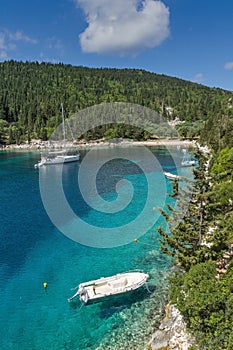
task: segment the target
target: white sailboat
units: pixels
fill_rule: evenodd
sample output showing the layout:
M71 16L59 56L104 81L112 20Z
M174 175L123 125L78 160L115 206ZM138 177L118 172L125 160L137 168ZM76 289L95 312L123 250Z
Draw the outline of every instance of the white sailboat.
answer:
M183 151L184 155L182 160L181 162L181 166L185 167L194 166L196 163L196 161L192 159L191 158L191 157L187 155L187 152L185 148Z
M61 150L56 151L52 151L45 153L41 153L41 160L33 166L36 168L40 167L44 165L51 165L67 163L74 162L78 161L80 157L80 154L76 154L70 155L67 154L66 145L65 120L64 122L64 111L63 104L61 104L62 112L62 122L63 138L64 148Z
M69 302L73 300L75 297L79 296L80 301L86 304L90 304L99 302L113 297L119 295L131 292L141 287L146 283L149 276L147 273L141 272L130 272L120 273L113 276L107 277L103 277L98 279L83 283L79 284L78 290L72 297L68 299Z

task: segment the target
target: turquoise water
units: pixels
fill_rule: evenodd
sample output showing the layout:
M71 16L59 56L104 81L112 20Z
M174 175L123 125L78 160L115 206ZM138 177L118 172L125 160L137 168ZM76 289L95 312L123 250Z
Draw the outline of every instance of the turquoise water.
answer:
M117 247L100 249L80 244L65 237L52 223L45 210L41 200L39 184L39 171L33 168L39 157L37 153L25 152L1 151L0 156L1 201L0 232L1 236L0 247L1 266L0 270L1 296L0 314L2 335L0 345L1 350L56 349L82 350L87 349L143 349L162 310L166 297L166 275L170 268L170 261L160 252L158 238L155 228L161 223L161 217L146 234L139 238L138 243L133 242ZM115 184L121 178L129 180L136 190L131 204L124 210L114 216L96 211L85 203L77 186L77 174L79 170L79 164L68 164L64 166L63 183L66 196L73 210L85 221L98 226L113 227L125 224L137 217L143 208L146 186L145 176L136 164L120 159L108 163L97 179L99 193L106 201L114 201L116 197ZM69 304L66 299L75 293L74 288L81 282L96 278L134 269L140 269L151 274L147 289L143 289L130 296L89 306L82 306L78 300ZM168 171L174 171L174 163L166 149L152 148L153 152L164 169ZM174 148L171 155L179 161L183 155ZM158 191L155 197L154 207L159 206L162 202ZM191 169L179 169L183 175L191 176ZM166 179L166 192L171 192L171 184ZM156 210L153 207L148 215L148 221ZM158 168L155 176L161 177L161 169ZM44 291L43 284L46 280L48 287ZM87 151L82 151L81 160ZM148 168L148 176L153 176Z

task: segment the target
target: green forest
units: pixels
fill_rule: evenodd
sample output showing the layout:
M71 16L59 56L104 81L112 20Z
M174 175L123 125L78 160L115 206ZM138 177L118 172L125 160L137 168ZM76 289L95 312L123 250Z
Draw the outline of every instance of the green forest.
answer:
M158 230L160 235L161 249L173 259L173 263L177 266L177 272L171 277L170 290L170 300L181 310L189 330L195 336L196 342L192 349L215 350L232 350L233 338L233 168L233 92L212 88L171 77L134 69L98 69L59 64L8 61L0 64L0 144L5 144L29 142L35 137L45 141L50 137L53 131L61 122L60 106L63 102L67 116L89 107L106 102L128 102L147 107L160 114L168 121L179 119L182 123L175 125L181 138L197 139L200 144L209 146L210 152L205 154L197 149L194 153L199 165L194 170L194 181L182 188L175 180L173 197L177 202L177 210L169 206L161 210L171 230L167 231L161 226ZM147 139L153 135L128 126L109 125L108 128L96 128L81 137L91 139L116 136L121 137L129 136L136 139ZM189 198L189 205L184 217L181 218L187 198ZM164 137L172 136L164 134Z
M194 335L196 343L191 349L216 350L231 350L233 342L233 209L233 147L228 147L223 135L222 143L226 147L216 151L212 150L211 154L205 155L197 149L194 153L198 163L198 167L194 169L194 183L187 182L186 186L181 188L177 181L173 184L173 196L177 201L177 210L168 205L165 210L160 209L169 226L170 230L166 230L162 227L158 228L160 236L161 248L164 253L172 257L173 262L178 268L176 273L171 277L170 290L170 301L176 305L183 315L189 332Z
M217 88L209 88L205 86L176 78L157 74L137 69L109 69L105 68L99 69L73 66L69 65L32 62L25 62L7 61L0 63L0 144L20 144L35 139L47 140L55 129L61 122L61 103L63 103L67 116L94 105L112 102L123 102L132 103L147 107L157 112L167 120L173 120L177 118L184 123L178 125L177 130L182 138L197 138L201 136L206 139L210 145L213 140L218 139L218 147L222 147L222 137L230 141L232 134L229 125L232 121L232 104L233 93ZM116 125L106 128L98 128L82 136L91 139L105 137L123 137L127 136L128 127L119 126L116 131ZM148 139L151 135L135 130L130 130L130 137L137 139ZM164 137L170 137L165 132ZM229 131L225 132L226 127Z

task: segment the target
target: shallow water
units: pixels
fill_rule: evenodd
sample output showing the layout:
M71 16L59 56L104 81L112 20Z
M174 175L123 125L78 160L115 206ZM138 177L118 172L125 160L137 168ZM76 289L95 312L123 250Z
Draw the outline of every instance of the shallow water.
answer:
M39 184L39 171L32 168L40 156L35 152L6 152L0 152L1 206L0 228L1 232L0 251L1 266L0 270L1 296L0 315L2 336L0 342L1 350L56 349L82 350L87 349L143 349L162 309L166 298L166 275L170 268L170 260L160 252L156 228L163 220L159 217L154 226L149 229L147 233L141 236L136 244L131 238L130 243L110 248L97 248L80 244L67 238L52 223L46 212L41 199ZM132 201L126 209L111 215L93 209L85 203L77 186L77 175L80 164L65 164L63 174L63 184L66 197L75 213L91 225L108 228L125 225L136 218L142 210L147 186L145 175L140 169L141 159L133 163L119 158L105 165L97 178L98 192L107 202L116 200L116 183L121 179L126 179L127 183L121 184L122 193L132 190L126 184L131 182L135 190ZM148 289L144 288L127 297L123 296L119 299L83 307L78 300L69 304L66 299L75 293L74 288L81 282L96 278L134 269L144 270L150 274ZM164 169L170 171L174 170L174 163L166 148L151 148ZM163 204L160 197L166 195L158 190L154 199L153 207ZM161 177L161 167L154 171L147 167L147 176ZM173 157L179 161L183 155L176 149L171 149ZM191 176L191 169L177 169L184 175ZM156 211L152 209L146 213L149 222ZM171 183L165 179L166 192L171 192ZM74 228L77 223L70 221L62 223ZM98 198L92 196L93 204L98 204ZM45 281L49 284L46 290L42 287ZM86 151L82 151L81 160L85 157ZM172 201L169 197L165 201ZM98 156L102 155L100 150Z

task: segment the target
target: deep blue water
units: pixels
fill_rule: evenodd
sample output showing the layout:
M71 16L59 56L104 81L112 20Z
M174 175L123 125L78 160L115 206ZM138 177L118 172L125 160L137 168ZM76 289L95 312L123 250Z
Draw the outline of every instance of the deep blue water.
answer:
M1 303L0 308L1 332L0 349L5 350L22 350L67 349L71 350L98 349L143 349L156 321L156 315L161 311L166 293L166 273L170 267L170 260L160 252L156 227L161 224L163 218L158 218L154 226L135 243L132 238L128 244L106 248L97 248L80 244L66 237L51 221L43 205L40 193L39 178L53 177L56 183L56 171L50 169L42 173L33 167L40 155L34 152L1 151L0 156L0 260L0 293ZM99 171L96 180L98 196L111 204L117 199L116 186L119 180L126 179L119 187L120 194L127 194L131 189L128 185L129 181L134 189L132 199L125 209L113 214L106 213L93 209L91 205L86 203L77 184L80 163L66 164L63 168L62 181L65 195L74 213L87 223L93 226L110 229L128 224L142 212L148 187L147 178L151 177L157 181L157 190L153 200L153 207L146 212L148 222L152 221L158 207L164 204L162 198L171 191L171 183L163 178L160 165L155 169L147 162L146 173L139 167L147 160L139 158L134 163L120 157L107 163ZM82 307L78 300L73 303L68 303L67 298L74 294L73 288L82 282L92 279L134 269L140 269L150 273L149 290L143 289L131 296L108 302ZM191 177L191 169L175 169L173 159L179 164L182 154L178 149L171 150L173 158L165 148L151 148L159 163L165 170L179 172L183 175ZM75 221L61 218L63 227L67 225L76 229L83 234ZM98 199L94 193L92 199L94 205L98 204ZM159 181L166 181L160 192ZM101 159L101 149L94 156ZM46 280L48 287L44 291L43 284ZM84 157L87 151L82 151L81 162ZM172 203L170 198L166 196L166 201ZM119 235L119 242L125 237Z

